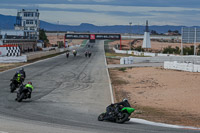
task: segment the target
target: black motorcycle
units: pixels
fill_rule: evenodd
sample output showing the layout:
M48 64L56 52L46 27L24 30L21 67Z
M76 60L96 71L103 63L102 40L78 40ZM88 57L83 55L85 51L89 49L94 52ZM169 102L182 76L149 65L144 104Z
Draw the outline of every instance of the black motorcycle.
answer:
M19 82L15 79L11 79L10 82L11 80L10 87L10 92L12 93L21 85L24 80L24 77L20 77L22 78L21 81L22 82Z
M88 54L89 58L90 58L92 53L90 51Z
M68 59L69 57L69 53L67 51L66 56Z
M129 117L135 110L134 108L128 107L122 107L124 108L120 108L118 113L114 112L111 112L108 114L105 112L106 113L101 113L98 117L98 121L101 121L106 120L119 123L123 123L130 120ZM110 116L108 118L107 114L108 115Z
M85 57L89 56L88 55L88 52L85 52Z
M24 87L24 85L21 85L19 91L17 92L17 96L16 101L20 102L24 99L30 98L30 93L31 93L29 89Z

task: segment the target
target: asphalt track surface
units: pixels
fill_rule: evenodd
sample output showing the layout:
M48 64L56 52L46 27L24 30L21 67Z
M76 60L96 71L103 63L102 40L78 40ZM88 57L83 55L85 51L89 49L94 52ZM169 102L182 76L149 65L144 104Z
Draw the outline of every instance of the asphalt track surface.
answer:
M120 124L109 122L101 122L97 121L97 118L100 113L104 112L107 105L111 103L110 91L104 56L104 41L98 41L90 50L92 54L91 58L84 57L84 52L89 48L79 48L77 57L70 56L67 60L64 54L53 58L35 63L24 67L27 75L25 82L32 81L35 88L32 94L32 100L24 100L23 102L19 103L14 100L16 97L16 93L10 93L9 86L11 77L12 77L16 70L12 70L0 73L0 133L36 133L40 132L45 133L64 133L68 132L73 133L134 133L132 132L141 133L164 133L168 132L173 133L179 133L198 132L200 131L191 130L168 128L146 125L136 123L128 122L124 124Z

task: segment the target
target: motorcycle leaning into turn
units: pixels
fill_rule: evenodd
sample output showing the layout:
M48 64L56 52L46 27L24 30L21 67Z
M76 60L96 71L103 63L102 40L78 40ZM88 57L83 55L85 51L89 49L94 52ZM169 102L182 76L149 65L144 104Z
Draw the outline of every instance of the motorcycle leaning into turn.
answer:
M19 102L20 102L24 99L30 98L31 93L29 89L27 88L22 84L21 84L19 89L17 93L17 98L15 100Z
M101 113L98 117L98 121L101 121L106 120L118 123L123 123L130 120L129 117L135 110L134 108L128 107L122 107L117 109L120 109L116 112L117 111L112 111L108 113L108 112ZM114 110L118 107L115 106L113 110Z

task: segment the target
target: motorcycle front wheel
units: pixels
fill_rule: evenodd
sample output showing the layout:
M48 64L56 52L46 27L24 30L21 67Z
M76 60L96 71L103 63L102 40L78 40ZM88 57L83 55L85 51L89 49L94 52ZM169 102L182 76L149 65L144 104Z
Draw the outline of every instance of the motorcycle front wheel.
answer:
M103 113L98 116L98 121L103 121L105 116L105 113Z
M129 116L129 114L127 113L122 113L121 117L117 117L116 120L117 123L124 123L126 120L127 122L127 120Z
M19 102L21 102L24 97L25 94L23 93L19 96L18 101Z
M10 91L12 94L15 90L15 86L14 83L11 83L10 87Z

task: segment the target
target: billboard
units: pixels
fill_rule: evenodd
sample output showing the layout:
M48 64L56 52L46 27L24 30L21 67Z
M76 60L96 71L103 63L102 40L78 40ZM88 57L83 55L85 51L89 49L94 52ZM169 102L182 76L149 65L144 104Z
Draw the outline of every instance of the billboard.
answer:
M65 38L68 39L90 39L90 34L65 34Z
M120 40L121 38L121 34L65 34L65 39L89 39L93 40L98 39L106 40L107 39Z
M96 39L109 39L120 40L121 36L120 34L96 34Z
M189 27L186 27L182 28L182 42L185 43L199 43L200 41L200 28Z

